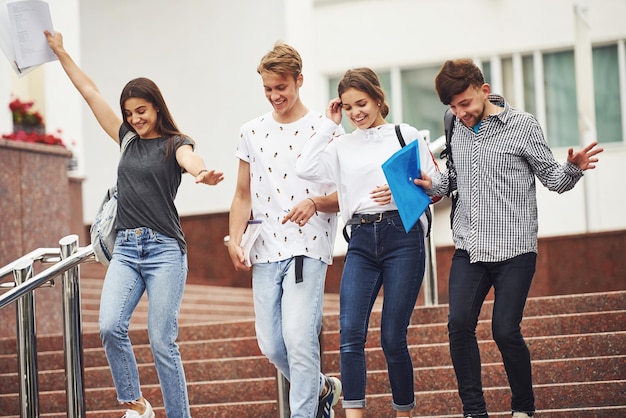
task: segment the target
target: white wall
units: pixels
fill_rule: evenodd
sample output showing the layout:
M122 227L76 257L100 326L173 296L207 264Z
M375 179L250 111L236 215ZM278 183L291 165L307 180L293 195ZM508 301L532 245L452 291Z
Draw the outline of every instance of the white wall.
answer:
M137 0L121 2L104 2L97 0L80 0L80 7L82 67L95 81L115 109L119 109L119 95L126 82L133 78L143 76L153 79L158 84L179 127L197 142L196 150L205 160L208 166L225 172L226 180L216 187L194 184L192 176L185 175L177 199L180 215L228 211L235 186L237 162L234 156L239 124L269 109L256 68L260 59L273 45L276 40L284 38L283 7L279 0L249 1L199 1ZM87 107L83 104L84 139L86 143L84 197L85 222L91 222L104 190L115 180L118 149L101 130ZM75 95L69 82L65 82L66 94Z
M49 0L55 29L63 33L67 48L91 77L116 109L122 86L133 77L145 76L153 79L160 87L180 128L198 141L197 152L205 158L208 166L225 172L226 180L217 187L197 186L189 175L185 177L176 202L181 215L228 211L235 186L237 163L234 155L239 125L269 109L256 68L260 58L280 39L293 44L303 55L305 81L301 94L306 105L322 111L328 101L326 75L341 75L346 69L361 65L381 69L439 64L449 58L464 56L486 59L501 54L558 48L572 48L574 43L574 0L266 0L260 1L248 0L132 0L116 2L95 0ZM626 228L623 164L626 151L622 144L606 148L597 171L588 173L575 190L560 196L546 191L539 185L540 235L551 235ZM86 224L92 221L104 190L115 181L118 148L106 136L56 63L45 64L47 120L60 127L84 147L84 214ZM626 40L626 1L620 0L588 0L592 42ZM447 206L443 204L436 208L436 244L450 244ZM13 81L8 63L0 65L0 103L8 103L6 82L18 89L23 80ZM565 160L565 150L554 150L558 160ZM2 113L0 124L10 120Z
M315 57L319 71L328 75L341 75L346 69L358 66L366 66L381 70L442 64L446 59L462 57L488 59L494 56L565 48L572 49L574 45L574 5L580 2L569 0L448 0L444 1L424 0L387 0L381 1L359 0L318 0L314 38L316 48ZM574 190L561 195L547 191L538 181L539 236L561 235L626 228L626 219L623 208L626 204L626 177L622 174L626 153L625 144L608 144L596 170L588 171ZM598 43L626 38L626 26L622 23L626 12L626 0L594 0L587 2L591 41ZM449 203L442 203L435 207L434 237L437 245L452 245L449 221ZM553 151L558 161L566 161L566 149L557 149ZM434 139L441 134L431 133Z

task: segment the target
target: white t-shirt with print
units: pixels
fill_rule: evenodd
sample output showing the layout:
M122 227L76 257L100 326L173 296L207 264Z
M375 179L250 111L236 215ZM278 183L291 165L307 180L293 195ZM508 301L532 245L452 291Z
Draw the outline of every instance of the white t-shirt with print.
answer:
M309 197L332 194L336 189L332 184L321 184L302 179L295 174L295 162L305 142L310 138L324 118L321 114L311 111L296 122L286 124L278 123L273 117L271 112L254 119L242 126L236 155L240 160L250 163L250 185L253 218L264 220L262 230L251 251L250 257L252 264L279 261L299 255L304 255L332 265L333 249L337 227L337 214L320 212L309 219L306 225L301 227L292 222L281 223L284 216L295 204Z

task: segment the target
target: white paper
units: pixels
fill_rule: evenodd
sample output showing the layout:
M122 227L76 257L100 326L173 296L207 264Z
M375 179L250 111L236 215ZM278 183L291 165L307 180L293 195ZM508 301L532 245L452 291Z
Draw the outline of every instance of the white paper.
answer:
M251 266L250 254L252 247L254 243L258 237L261 231L263 220L258 220L249 220L245 231L242 237L240 246L242 247L244 254L245 259L245 263L247 266Z
M44 30L54 32L48 3L40 0L16 0L0 2L0 45L18 75L22 75L27 72L46 62L57 60L56 56L50 48L44 34Z
M0 0L0 47L15 72L19 76L23 75L17 66L14 50L12 44L10 30L10 26L8 14L7 0Z

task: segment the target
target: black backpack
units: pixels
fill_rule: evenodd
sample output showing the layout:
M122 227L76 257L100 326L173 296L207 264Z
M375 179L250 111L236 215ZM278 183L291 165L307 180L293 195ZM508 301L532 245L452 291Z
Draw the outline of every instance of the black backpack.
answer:
M444 128L446 140L445 148L440 152L440 158L446 160L446 166L448 174L449 183L448 184L448 189L446 195L452 199L452 205L450 215L450 221L452 225L458 197L457 184L457 175L452 156L451 141L455 121L456 117L448 107L444 115Z

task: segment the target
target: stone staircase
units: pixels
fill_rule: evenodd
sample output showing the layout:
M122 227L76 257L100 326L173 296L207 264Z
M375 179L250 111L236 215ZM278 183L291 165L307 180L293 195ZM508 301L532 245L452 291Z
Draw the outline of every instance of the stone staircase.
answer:
M538 416L554 418L569 417L626 417L626 291L534 298L528 299L523 326L524 334L531 350ZM276 371L260 353L255 341L251 290L194 285L187 285L180 320L179 344L187 376L192 413L195 418L224 417L278 417ZM461 409L449 356L446 329L447 305L434 307L416 307L409 333L410 346L416 374L416 408L413 416L446 417L461 417ZM87 418L119 418L121 414L97 330L98 297L102 279L82 278L83 334ZM40 335L37 339L41 417L65 417L65 401L62 340L60 335ZM510 394L498 350L491 339L490 318L492 304L488 301L484 306L477 332L480 341L485 392L491 417L508 416ZM380 346L380 300L372 316L367 348L368 378L368 417L392 417L385 361ZM145 329L147 305L144 297L137 310L130 331L139 364L143 392L155 407L156 417L164 417L160 391ZM0 417L17 417L19 413L18 381L15 338L0 339ZM328 293L325 298L323 345L323 366L326 373L339 376L338 296ZM335 418L346 417L339 403Z

